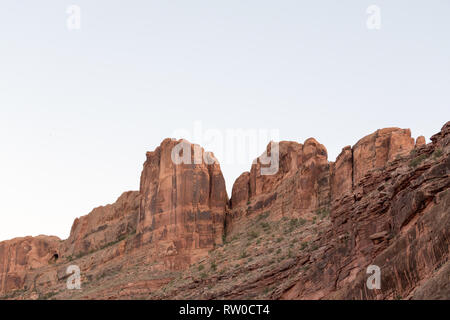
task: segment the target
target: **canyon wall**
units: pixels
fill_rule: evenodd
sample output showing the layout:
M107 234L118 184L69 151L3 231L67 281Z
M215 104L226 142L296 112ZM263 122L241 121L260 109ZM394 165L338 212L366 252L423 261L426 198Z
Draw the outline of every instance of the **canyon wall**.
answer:
M176 268L182 268L189 264L197 256L201 256L222 242L225 216L228 199L226 192L225 183L220 167L212 153L206 153L200 146L191 144L184 140L165 139L155 151L147 153L147 157L141 177L140 190L142 197L140 207L139 220L137 226L141 244L156 243L155 249L162 255L176 258L174 262ZM172 151L178 146L182 146L180 153L190 153L184 161L178 164L174 164ZM214 163L207 164L204 159L208 159Z
M32 272L33 270L53 263L57 260L58 250L60 239L56 237L40 236L36 237L32 237L18 238L11 240L0 242L0 294L4 294L10 291L18 289L23 287L27 274Z
M389 128L379 130L361 139L353 146L344 147L334 163L327 160L327 149L312 137L302 143L282 141L275 152L273 143L234 184L230 201L227 195L220 166L212 154L185 140L166 139L153 152L147 152L138 191L124 192L114 204L94 209L89 215L75 219L68 240L45 236L21 238L0 242L0 295L14 299L55 298L67 299L180 298L207 299L225 298L306 299L350 299L449 298L449 221L450 121L428 143L420 136L414 142L409 129ZM83 291L65 290L66 268L74 264L80 267L83 277ZM382 289L369 291L366 284L368 265L380 266ZM276 174L265 175L263 169L269 167L263 159L273 152L279 153L279 165Z

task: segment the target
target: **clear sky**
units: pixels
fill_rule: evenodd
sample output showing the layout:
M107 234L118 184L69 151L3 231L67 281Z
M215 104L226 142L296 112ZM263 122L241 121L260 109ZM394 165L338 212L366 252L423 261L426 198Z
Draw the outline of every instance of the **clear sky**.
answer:
M180 129L193 130L195 121L200 121L205 129L279 129L280 139L300 141L313 136L327 147L330 160L335 160L341 149L379 128L393 126L411 128L413 136L425 135L428 140L450 117L450 0L303 1L295 0L193 0L149 1L79 0L65 1L1 0L0 10L0 240L27 235L50 234L67 238L74 218L88 213L95 207L114 202L123 191L138 189L140 174L146 151L154 149L164 139ZM250 168L250 163L230 163L221 164L229 192L236 177ZM66 23L68 6L73 4L81 8L81 30L68 30ZM367 7L377 5L381 10L381 30L367 29Z

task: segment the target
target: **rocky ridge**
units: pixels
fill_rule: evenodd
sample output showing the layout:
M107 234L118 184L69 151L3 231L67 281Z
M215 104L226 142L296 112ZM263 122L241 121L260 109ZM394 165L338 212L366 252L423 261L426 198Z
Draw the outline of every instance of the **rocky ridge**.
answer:
M155 151L148 152L141 178L140 191L125 192L114 204L94 209L89 215L76 219L67 240L44 236L21 238L0 242L0 297L15 299L171 299L175 298L208 299L408 299L449 299L449 217L450 121L428 143L421 136L414 141L408 129L386 128L364 137L353 146L346 146L334 162L327 161L327 149L313 138L301 143L284 141L279 143L279 171L273 175L261 175L261 168L265 166L259 159L235 181L230 201L226 193L224 180L218 162L197 161L196 157L215 159L213 155L186 141L165 139ZM71 264L81 268L82 290L66 290L67 268ZM366 285L368 265L378 265L381 271L381 289L369 290ZM174 164L170 152L181 143L186 145L182 152L190 152L189 163ZM272 152L269 144L267 154Z

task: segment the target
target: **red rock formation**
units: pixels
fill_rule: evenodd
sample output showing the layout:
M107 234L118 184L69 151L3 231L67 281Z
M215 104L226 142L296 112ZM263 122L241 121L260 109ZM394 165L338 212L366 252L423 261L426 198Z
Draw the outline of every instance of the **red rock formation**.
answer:
M332 180L332 194L333 200L341 198L343 195L353 191L353 187L360 182L367 173L375 169L381 169L398 157L408 155L414 148L414 142L409 129L389 128L378 130L377 131L359 140L352 148L349 146L345 147L332 166L333 177ZM419 146L422 140L418 138Z
M353 148L353 184L357 184L367 172L374 169L381 168L386 165L389 161L393 161L397 156L406 155L414 148L414 140L409 129L388 128L378 130L374 133L363 138L357 142Z
M279 168L275 175L263 175L261 170L265 165L261 163L261 157L255 160L249 173L245 173L238 178L233 188L231 202L231 209L227 217L227 229L231 230L240 219L260 214L270 210L272 219L278 219L284 216L300 216L311 213L321 208L325 210L329 206L330 198L330 188L329 184L330 174L330 168L327 158L326 148L311 137L302 144L284 141L279 143ZM270 155L271 151L271 144L269 144L265 154Z
M32 270L55 262L59 257L58 247L60 243L60 239L56 237L40 236L34 237L17 238L7 241L0 242L0 296L11 291L24 288L25 279Z
M418 138L417 136L415 147L417 148L425 145L426 144L425 137L423 136L419 136Z
M331 190L338 190L339 185L346 185L346 192L333 194L334 201L331 213L332 227L320 241L318 245L326 255L319 255L311 266L311 271L305 275L291 288L282 294L282 298L291 299L317 299L321 298L358 299L435 298L449 297L450 293L445 280L450 275L448 266L450 218L448 209L450 204L449 180L450 168L450 122L443 127L441 132L433 137L433 144L409 154L412 142L409 138L409 133L394 136L405 143L406 147L399 147L399 143L377 143L377 134L362 139L353 149L353 167L357 171L353 175L356 179L350 193L348 187L350 179L341 178L350 175L351 159L348 148L344 149L335 164L336 170L332 184L337 185ZM378 290L370 290L366 285L368 264L380 266L382 288ZM367 164L369 168L361 168L362 163ZM436 279L443 281L439 285Z
M233 185L232 192L232 196L230 200L230 206L234 208L247 203L247 202L250 198L250 183L249 185L250 177L250 173L248 172L243 172L237 179Z
M225 214L228 200L225 187L225 183L218 162L207 164L205 159L215 160L214 156L210 153L206 153L197 145L193 145L184 140L177 140L165 139L155 151L147 153L147 157L141 177L140 192L142 196L138 226L138 233L142 244L154 243L159 255L182 258L174 268L179 268L190 263L191 258L199 255L203 255L222 242ZM186 157L188 163L174 164L174 148L183 144L185 148L179 154ZM181 153L191 151L190 155Z
M333 200L341 198L343 195L351 193L353 188L353 152L350 146L346 146L342 151L335 161L332 165L332 177L331 184L332 196Z
M62 250L65 256L73 256L81 255L92 252L135 233L136 232L138 215L140 202L140 193L135 191L130 191L122 194L114 204L96 208L89 214L80 218L75 219L68 239L64 243Z
M353 147L345 147L334 163L328 162L326 148L311 137L302 144L283 141L278 144L279 165L275 175L264 175L261 170L268 167L263 156L257 159L249 172L243 173L235 182L229 204L219 164L212 161L213 155L185 141L164 140L156 150L148 153L141 177L140 192L125 192L114 204L94 209L90 214L75 220L69 239L62 241L53 237L23 238L0 242L0 293L15 298L53 297L62 299L187 298L349 299L450 298L448 282L450 267L448 263L450 219L450 121L427 143L419 137L415 144L408 130L395 128L381 129L357 142ZM83 290L72 292L65 289L66 269L71 264L77 264L82 271ZM382 289L370 290L366 287L367 265L380 266ZM199 266L186 270L192 263L198 263L209 272L196 276ZM278 152L269 144L265 153L272 156ZM225 228L229 243L221 243Z

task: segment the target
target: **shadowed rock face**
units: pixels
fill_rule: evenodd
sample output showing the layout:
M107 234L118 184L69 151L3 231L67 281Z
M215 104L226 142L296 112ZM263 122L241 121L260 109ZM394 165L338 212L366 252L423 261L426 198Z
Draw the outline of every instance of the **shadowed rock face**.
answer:
M449 283L450 269L448 260L450 220L450 121L428 143L421 136L414 142L409 130L394 128L381 129L363 138L354 145L345 147L334 163L328 161L325 147L312 138L300 143L283 141L279 143L279 169L274 175L263 175L261 169L267 166L258 157L249 171L242 174L235 182L229 203L219 164L211 161L214 157L198 146L179 140L166 139L152 152L148 152L141 177L140 190L124 193L114 204L94 209L90 214L76 219L67 240L44 236L21 238L0 242L0 295L18 299L48 298L73 299L177 298L214 299L264 298L269 299L393 299L400 298L423 299L448 299L450 295ZM77 264L82 272L83 291L68 291L65 287L67 266ZM381 270L381 290L369 290L366 285L367 265L378 265ZM181 143L185 148L176 154L190 163L174 163L172 151ZM270 143L265 153L271 155ZM207 270L200 274L200 265Z

